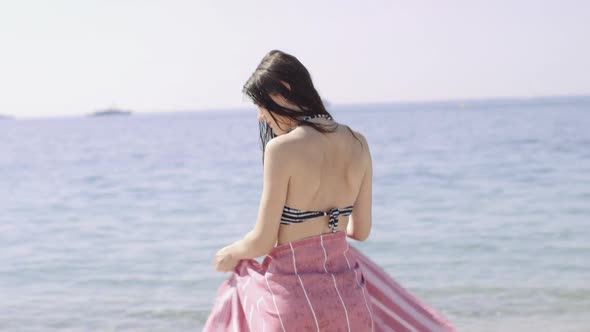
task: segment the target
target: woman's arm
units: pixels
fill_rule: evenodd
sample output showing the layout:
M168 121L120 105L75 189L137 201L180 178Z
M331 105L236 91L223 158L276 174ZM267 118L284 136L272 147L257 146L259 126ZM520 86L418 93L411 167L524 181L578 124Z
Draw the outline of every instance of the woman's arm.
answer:
M286 201L287 192L290 175L290 167L289 154L287 150L286 141L279 136L269 141L266 146L265 151L263 177L263 189L259 207L257 220L254 228L241 239L222 249L217 254L217 265L224 265L226 269L232 270L239 260L244 259L259 257L268 253L276 244L282 211ZM226 263L219 263L223 261Z
M365 157L367 164L359 192L354 204L353 211L350 217L347 227L347 235L352 238L361 241L367 239L370 233L372 226L372 160L369 147L366 138L359 133L364 144L367 150Z

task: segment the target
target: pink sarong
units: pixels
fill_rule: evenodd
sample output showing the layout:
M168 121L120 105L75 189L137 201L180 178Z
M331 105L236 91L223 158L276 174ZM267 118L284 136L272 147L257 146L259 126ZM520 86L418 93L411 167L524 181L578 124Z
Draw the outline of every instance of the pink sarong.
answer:
M348 244L344 230L335 233L323 234L294 241L273 248L261 264L252 259L242 260L237 266L234 273L220 286L215 303L203 331L379 331L456 331L455 327L441 314L409 292L366 256Z

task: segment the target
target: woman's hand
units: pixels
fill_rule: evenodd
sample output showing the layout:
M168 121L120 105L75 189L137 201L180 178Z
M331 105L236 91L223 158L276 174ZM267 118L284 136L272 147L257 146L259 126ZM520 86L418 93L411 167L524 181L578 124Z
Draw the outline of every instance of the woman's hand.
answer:
M221 272L232 272L235 268L239 262L239 259L236 259L232 254L231 245L225 247L221 249L216 253L215 258L216 271Z

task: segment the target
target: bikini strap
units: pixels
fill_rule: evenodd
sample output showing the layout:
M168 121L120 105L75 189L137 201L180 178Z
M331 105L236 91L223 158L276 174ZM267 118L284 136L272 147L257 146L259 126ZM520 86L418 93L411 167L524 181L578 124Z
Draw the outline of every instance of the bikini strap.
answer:
M333 119L330 115L326 114L312 114L314 115L309 115L304 117L302 120L303 121L307 121L314 118L325 118L329 120L333 120Z

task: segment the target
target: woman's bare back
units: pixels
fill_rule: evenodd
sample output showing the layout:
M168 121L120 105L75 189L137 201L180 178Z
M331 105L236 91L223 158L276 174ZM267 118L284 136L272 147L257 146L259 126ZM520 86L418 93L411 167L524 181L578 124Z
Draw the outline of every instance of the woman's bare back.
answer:
M353 205L353 211L351 216L340 216L337 230L346 230L351 218L353 218L354 228L363 230L368 235L371 222L370 199L371 193L366 193L367 189L371 190L370 183L363 184L363 180L370 182L372 174L371 158L366 139L362 134L355 132L357 140L346 125L340 124L334 132L322 133L309 126L300 126L291 132L279 137L288 142L289 155L294 166L289 180L286 201L285 205L291 208L308 211L327 211L333 207L342 208ZM321 216L300 223L280 226L277 241L278 245L303 238L329 232L328 220L329 216ZM359 195L364 186L365 195ZM318 123L334 123L332 122L318 121Z

